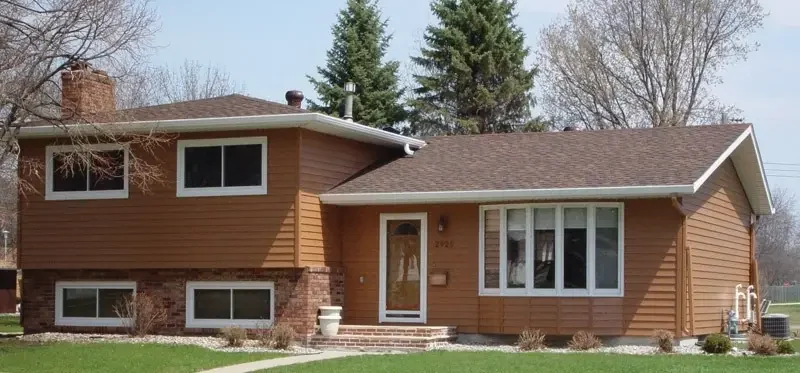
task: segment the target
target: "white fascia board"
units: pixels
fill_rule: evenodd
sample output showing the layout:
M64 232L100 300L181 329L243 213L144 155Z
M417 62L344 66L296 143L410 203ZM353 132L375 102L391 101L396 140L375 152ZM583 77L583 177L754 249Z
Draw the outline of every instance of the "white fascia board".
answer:
M484 202L522 200L565 199L580 199L601 198L605 199L618 198L633 198L664 197L692 193L693 185L662 185L660 186L634 186L612 187L578 188L529 189L507 190L485 190L463 191L380 193L334 194L320 194L321 202L334 205L397 204L435 203Z
M403 146L407 144L419 149L425 145L424 141L317 113L299 113L295 114L261 115L253 116L206 118L153 121L142 121L107 123L77 124L25 127L20 129L18 137L22 139L31 138L68 137L71 133L89 135L102 132L100 128L105 127L103 131L110 131L115 134L159 132L171 133L260 129L283 128L307 128L311 130L318 130L320 125L330 126L331 130L327 132L344 137L354 137L361 138L377 144Z
M693 184L693 190L691 194L696 193L711 176L736 150L745 141L749 139L752 141L755 151L755 156L759 171L760 180L764 187L766 195L764 196L767 204L766 211L772 214L775 212L769 187L755 134L752 126L749 126L715 161ZM748 196L752 205L757 202L752 196ZM754 206L754 209L758 210L757 206ZM742 179L742 174L738 176Z
M699 190L699 189L718 168L724 163L745 139L752 135L752 127L748 127L715 161L693 184L693 193Z
M755 148L755 154L757 158L757 161L759 168L761 180L764 185L766 196L769 214L770 215L774 214L775 210L772 199L771 192L768 181L765 171L758 143L755 133L756 132L752 132L751 137L753 144Z

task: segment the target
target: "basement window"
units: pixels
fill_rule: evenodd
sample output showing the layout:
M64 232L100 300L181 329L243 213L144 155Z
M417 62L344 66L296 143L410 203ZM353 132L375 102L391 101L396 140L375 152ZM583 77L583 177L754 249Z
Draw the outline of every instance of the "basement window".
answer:
M188 282L186 293L186 328L221 328L227 326L239 326L245 328L257 328L268 327L272 325L274 312L274 282L252 282L245 281L241 282Z
M86 152L78 152L74 146L47 146L46 151L46 191L45 196L47 200L113 199L128 198L128 153L121 145L113 144L98 144L89 146Z
M267 137L248 137L240 138L193 140L178 140L178 156L177 197L210 196L254 195L267 194Z
M481 206L479 257L480 296L623 296L623 203L562 203L558 204L534 204Z
M119 318L115 311L115 307L122 304L126 297L130 298L135 295L136 289L135 282L75 282L57 281L55 292L56 312L55 325L60 326L94 326L121 327L131 320Z

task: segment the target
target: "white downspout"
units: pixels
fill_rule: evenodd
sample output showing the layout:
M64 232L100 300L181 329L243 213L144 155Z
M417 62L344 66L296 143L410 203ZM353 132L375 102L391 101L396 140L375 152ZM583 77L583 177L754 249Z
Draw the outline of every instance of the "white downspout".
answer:
M410 156L413 155L414 155L415 151L411 149L410 144L408 144L408 143L404 145L404 150L406 154Z

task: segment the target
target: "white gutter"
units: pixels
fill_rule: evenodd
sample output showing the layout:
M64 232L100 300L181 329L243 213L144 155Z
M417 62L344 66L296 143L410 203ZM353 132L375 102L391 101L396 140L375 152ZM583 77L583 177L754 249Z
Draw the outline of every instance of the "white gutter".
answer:
M70 124L58 126L45 126L25 127L21 128L18 137L22 139L35 138L68 137L70 133L78 133L89 135L109 131L115 134L123 135L127 133L147 133L153 131L170 133L260 129L283 128L305 128L316 131L352 138L362 138L378 144L389 144L403 146L407 144L413 147L419 148L425 145L424 141L317 113L299 113L297 114L287 114L208 118L153 121L135 121L108 123L78 124Z
M320 194L321 202L334 205L395 204L477 202L526 200L535 199L539 200L548 199L633 198L664 197L679 194L693 194L693 185L663 185L659 186L632 186L610 187L569 188L533 189L498 190L458 191L424 192L377 193L333 194Z

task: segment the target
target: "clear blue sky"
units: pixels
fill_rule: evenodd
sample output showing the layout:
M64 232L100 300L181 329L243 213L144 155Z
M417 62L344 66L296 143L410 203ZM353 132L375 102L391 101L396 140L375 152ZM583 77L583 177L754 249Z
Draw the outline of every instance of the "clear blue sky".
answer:
M235 80L244 84L248 95L281 102L287 89L301 89L309 99L315 95L305 75L316 74L316 66L324 64L326 51L331 43L330 28L345 0L191 1L159 0L154 5L161 18L162 26L156 41L162 48L152 57L155 64L180 64L185 58L223 66ZM747 59L727 68L723 75L724 82L715 88L715 93L723 102L740 108L746 120L755 124L756 132L764 161L799 164L795 166L766 165L768 169L790 169L796 172L769 171L770 174L794 175L799 178L768 177L770 185L787 188L800 198L800 76L800 0L762 0L762 5L771 13L761 31L752 37L762 46ZM405 82L409 57L419 50L425 26L435 20L429 9L429 0L380 0L384 15L389 18L389 30L394 36L387 58L402 61ZM526 32L528 45L535 49L539 31L565 9L567 0L519 0L519 24Z

